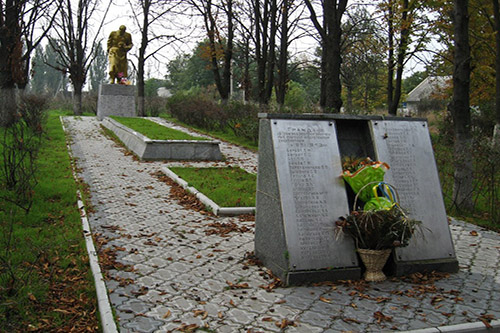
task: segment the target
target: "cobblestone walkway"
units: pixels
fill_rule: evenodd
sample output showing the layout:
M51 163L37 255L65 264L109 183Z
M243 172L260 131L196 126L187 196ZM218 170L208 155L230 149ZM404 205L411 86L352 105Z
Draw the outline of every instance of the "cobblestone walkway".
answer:
M93 232L103 245L101 252L116 253L116 262L131 267L124 269L112 264L103 269L107 276L106 284L121 332L163 332L200 327L216 332L319 332L409 330L475 322L492 318L500 319L500 235L457 221L452 221L451 230L460 266L460 272L426 284L411 283L396 279L376 284L347 284L277 288L269 292L263 288L271 283L265 268L251 265L244 255L253 250L253 222L244 222L236 218L211 217L181 207L176 200L169 197L169 186L150 174L175 163L137 161L104 135L95 117L64 117L66 128L72 140L72 150L83 178L89 184L94 212L90 214L89 221ZM256 173L257 154L223 143L221 149L228 159L218 163L188 163L192 165L237 165ZM249 232L232 232L223 237L216 234L206 235L215 222L228 224L232 222L249 227Z

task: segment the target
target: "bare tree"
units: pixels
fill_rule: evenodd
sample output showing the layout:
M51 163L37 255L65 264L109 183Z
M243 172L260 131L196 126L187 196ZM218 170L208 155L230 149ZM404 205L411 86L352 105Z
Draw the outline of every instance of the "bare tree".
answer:
M500 8L498 0L492 0L493 5L494 17L494 26L496 46L495 67L496 71L496 80L495 84L496 86L495 103L496 123L494 129L493 141L496 148L500 150Z
M151 58L155 59L159 61L160 51L174 42L182 39L182 37L174 33L172 26L176 24L174 19L166 20L167 16L176 14L175 10L180 6L181 1L177 0L129 0L129 4L133 14L132 18L140 32L141 38L140 45L138 51L137 78L138 100L138 116L145 116L145 64ZM151 46L155 47L151 52L146 50ZM167 34L170 30L172 34Z
M253 7L255 23L255 57L257 65L257 81L258 99L260 103L268 104L271 96L274 82L274 72L276 60L276 54L277 13L278 9L276 0L267 0L261 1L257 0L253 2Z
M422 0L384 0L379 4L379 8L384 16L384 20L387 24L387 47L388 51L387 70L387 95L388 113L391 115L396 115L402 92L402 80L404 68L410 59L426 48L427 43L430 39L431 32L429 19L425 13L426 6L429 4Z
M470 109L470 82L471 64L469 37L469 29L468 0L454 0L453 22L455 51L454 56L453 89L453 96L450 107L453 118L454 128L454 165L455 169L454 176L454 187L453 191L454 203L458 209L468 209L472 208L473 173L472 150L471 118Z
M321 5L323 22L320 24L317 8L311 0L304 0L309 10L312 22L320 36L322 52L321 61L321 85L320 106L327 112L334 112L339 113L342 106L340 72L341 62L341 44L342 40L341 19L346 9L348 0L325 0L321 1Z
M64 0L58 18L54 23L55 27L54 32L54 38L49 39L51 46L59 56L59 61L55 64L49 64L54 68L68 74L73 87L73 111L75 115L82 115L82 90L85 83L90 66L96 55L95 49L99 42L98 37L111 4L110 1L97 25L97 29L90 31L91 25L91 21L99 9L100 0ZM73 4L77 5L75 10Z
M228 101L231 91L231 67L233 56L234 34L234 19L233 0L220 1L214 4L212 0L190 0L189 2L203 18L204 24L208 39L208 44L210 48L209 55L211 65L211 69L214 75L214 79L220 96L223 101ZM225 22L217 22L221 12L225 15ZM226 26L226 33L223 35L219 26Z
M14 120L14 115L16 111L16 96L15 89L18 88L24 90L28 81L30 60L31 54L40 43L46 36L57 13L59 0L0 0L0 97L2 101L0 104L0 126L9 126Z
M280 39L279 55L277 63L277 81L275 86L276 92L276 100L279 105L284 105L289 77L289 61L290 57L289 48L290 44L295 40L303 37L305 32L298 33L301 21L304 19L304 12L306 9L302 3L298 3L291 0L282 0L277 6L282 9L278 13L278 19L280 23L278 26L278 35Z

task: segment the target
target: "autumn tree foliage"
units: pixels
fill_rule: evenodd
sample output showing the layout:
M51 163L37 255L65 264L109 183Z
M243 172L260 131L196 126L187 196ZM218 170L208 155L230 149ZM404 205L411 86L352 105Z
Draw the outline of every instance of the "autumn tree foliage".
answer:
M364 7L360 7L346 12L346 19L342 26L343 34L341 47L342 55L341 76L344 89L343 97L345 100L345 111L348 113L372 112L376 107L381 107L384 96L384 81L386 68L385 61L386 57L384 39L378 25L377 25L370 12Z
M410 59L414 57L420 52L425 51L428 43L430 41L432 21L429 17L430 13L428 5L428 1L420 0L383 0L378 3L378 10L382 15L386 28L387 68L387 99L388 113L391 115L397 115L397 110L401 100L403 75L405 67Z
M234 35L235 31L234 22L234 9L232 0L219 1L205 0L201 1L198 0L194 1L189 1L190 4L202 18L204 23L204 27L208 40L206 52L203 54L210 62L210 68L213 74L215 83L220 96L223 101L227 101L230 97L231 89L231 70L233 55Z

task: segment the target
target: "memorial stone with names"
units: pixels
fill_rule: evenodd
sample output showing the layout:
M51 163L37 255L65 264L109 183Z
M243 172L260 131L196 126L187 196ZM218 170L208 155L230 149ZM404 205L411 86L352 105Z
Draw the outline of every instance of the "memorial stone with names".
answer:
M393 262L396 274L435 269L454 273L458 267L449 230L426 121L403 118L393 118L384 121L382 117L370 117L335 115L290 115L262 114L260 121L259 162L255 247L257 257L288 285L325 280L355 279L360 277L361 270L352 241L347 238L335 238L334 222L349 212L348 197L345 186L341 178L341 155L353 157L353 153L365 152L370 157L389 163L391 168L386 175L386 180L397 188L401 198L401 205L410 210L413 217L422 220L427 231L424 238L416 237L408 248L397 249ZM347 132L342 126L348 126Z
M272 163L276 166L275 172L279 188L266 189L269 184L269 176L259 172L258 182L257 205L268 204L270 199L280 205L281 215L270 223L259 223L256 228L256 252L258 257L266 258L265 264L275 267L273 272L282 278L288 285L318 279L359 278L360 273L353 243L350 239L335 240L335 221L332 216L346 215L349 210L343 182L339 176L342 170L339 150L336 144L336 132L333 122L310 120L279 120L271 121L261 121L261 134L270 130L272 143L270 147L265 148L272 156L265 154L259 154L259 168L266 169L273 168ZM282 239L278 243L285 245L271 252L268 248L269 244L277 241L270 230L277 221L280 226ZM258 221L266 220L270 217L266 209L257 210Z
M446 268L446 271L456 271L458 267L450 232L436 165L429 133L426 121L401 121L373 120L370 122L372 130L377 159L388 163L392 168L386 172L385 181L395 186L399 195L401 206L408 211L412 218L422 221L422 236L412 238L408 247L396 249L395 263L397 276L421 270L418 266L429 270Z

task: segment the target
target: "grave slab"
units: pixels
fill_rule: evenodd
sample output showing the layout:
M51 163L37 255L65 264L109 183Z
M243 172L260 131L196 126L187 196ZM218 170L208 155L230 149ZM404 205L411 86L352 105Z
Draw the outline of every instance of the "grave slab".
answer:
M108 117L103 120L102 125L112 131L124 144L127 148L135 153L140 159L147 160L221 160L222 156L219 145L220 141L202 140L152 140L141 134Z
M422 234L412 238L409 245L404 248L397 248L394 256L396 275L403 275L422 270L443 270L449 272L458 272L458 263L453 245L434 156L427 123L426 121L408 121L370 120L370 126L373 136L377 159L388 163L391 169L386 172L385 181L395 186L399 194L401 206L408 211L411 217L422 222L423 226Z
M257 186L257 201L255 249L258 258L287 284L298 284L324 280L353 279L361 277L353 242L348 238L336 239L334 230L336 218L347 214L349 210L345 189L341 177L341 162L334 123L330 121L283 119L260 119L259 164Z
M110 84L101 84L99 88L97 111L97 118L102 121L106 116L116 115L114 116L132 117L136 117L135 101L136 87L132 85Z

